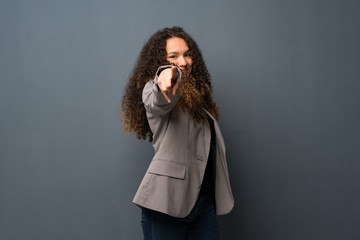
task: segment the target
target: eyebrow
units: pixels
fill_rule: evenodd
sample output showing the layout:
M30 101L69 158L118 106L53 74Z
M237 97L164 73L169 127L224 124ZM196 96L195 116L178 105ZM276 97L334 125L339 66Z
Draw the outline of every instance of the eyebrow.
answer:
M179 54L179 52L169 52L168 55L173 54ZM185 51L185 53L186 53L190 52L190 48L189 50Z

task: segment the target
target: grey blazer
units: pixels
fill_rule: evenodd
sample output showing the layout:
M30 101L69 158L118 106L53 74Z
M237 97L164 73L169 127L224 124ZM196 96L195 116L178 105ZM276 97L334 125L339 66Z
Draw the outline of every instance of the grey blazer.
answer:
M207 162L210 147L211 131L207 120L194 124L192 117L186 112L179 107L174 108L179 98L178 90L175 96L170 96L172 103L168 103L154 81L149 81L144 87L142 96L147 115L148 121L153 134L153 145L155 154L133 200L134 203L140 206L162 212L175 217L186 217L192 209L198 197ZM207 111L207 113L214 121L214 125L216 136L216 173L215 190L216 212L220 215L229 213L232 209L234 205L234 201L230 185L226 158L224 141L217 121Z

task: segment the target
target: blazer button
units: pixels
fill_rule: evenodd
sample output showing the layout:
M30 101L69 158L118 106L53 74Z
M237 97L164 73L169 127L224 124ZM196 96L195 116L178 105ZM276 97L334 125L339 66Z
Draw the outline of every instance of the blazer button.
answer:
M197 154L197 160L202 161L203 160L203 156L201 154Z

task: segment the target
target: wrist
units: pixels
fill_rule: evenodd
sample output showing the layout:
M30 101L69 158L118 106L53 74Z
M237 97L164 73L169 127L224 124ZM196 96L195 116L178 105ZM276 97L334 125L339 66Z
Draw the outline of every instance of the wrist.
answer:
M160 77L160 73L166 69L174 67L176 67L176 69L178 74L179 82L181 78L181 71L177 66L171 65L164 65L162 66L161 66L157 69L154 80L154 83L157 84L158 80L159 75Z

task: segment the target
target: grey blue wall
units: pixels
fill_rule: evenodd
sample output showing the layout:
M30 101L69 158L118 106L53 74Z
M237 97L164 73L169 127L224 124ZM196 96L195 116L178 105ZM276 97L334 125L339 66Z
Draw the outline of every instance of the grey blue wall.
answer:
M360 60L359 1L343 0L273 0L185 0L181 1L85 0L0 0L0 240L80 240L141 239L140 211L131 201L153 154L152 146L146 141L138 142L132 134L125 140L117 114L122 92L140 50L146 40L154 31L167 26L180 25L193 36L201 48L213 81L215 98L221 109L222 119L220 123L227 146L228 162L236 205L231 214L219 217L222 240L360 240Z

